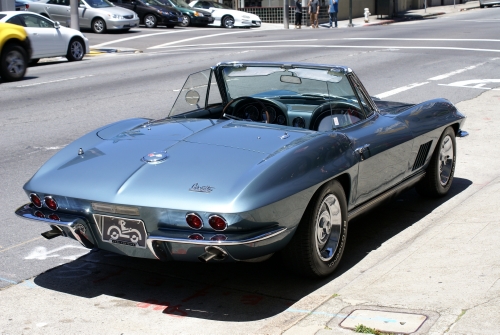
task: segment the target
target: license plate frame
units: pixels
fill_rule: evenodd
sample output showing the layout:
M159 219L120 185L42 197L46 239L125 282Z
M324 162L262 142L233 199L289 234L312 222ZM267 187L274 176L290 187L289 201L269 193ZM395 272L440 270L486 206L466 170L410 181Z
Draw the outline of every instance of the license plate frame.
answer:
M143 220L126 218L103 215L101 215L101 240L108 243L119 244L144 249L146 248L147 234Z

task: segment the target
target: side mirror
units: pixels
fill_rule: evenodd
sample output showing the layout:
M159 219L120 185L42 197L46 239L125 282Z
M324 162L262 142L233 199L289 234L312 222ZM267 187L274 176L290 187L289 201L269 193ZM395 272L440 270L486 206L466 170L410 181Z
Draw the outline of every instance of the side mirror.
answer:
M55 29L59 29L61 25L59 25L61 24L57 21L54 22L54 27Z
M193 90L191 90L186 93L185 98L186 102L190 105L197 105L200 99L200 96L198 92Z

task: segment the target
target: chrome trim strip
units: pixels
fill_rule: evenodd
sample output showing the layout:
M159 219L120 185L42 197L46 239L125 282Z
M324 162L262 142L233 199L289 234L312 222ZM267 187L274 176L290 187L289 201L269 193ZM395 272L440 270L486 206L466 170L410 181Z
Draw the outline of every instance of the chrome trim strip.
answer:
M260 235L256 237L244 240L238 241L233 241L229 240L223 241L199 240L184 239L178 238L171 238L167 237L157 236L150 235L147 241L148 248L153 252L152 243L155 241L175 243L190 244L205 246L229 246L242 245L254 243L262 241L276 236L282 233L288 229L284 227L273 231Z
M348 220L352 219L366 211L376 206L379 202L383 201L392 196L398 192L404 189L411 187L419 181L425 176L426 172L425 171L421 171L416 174L406 179L406 180L378 196L359 206L348 212Z

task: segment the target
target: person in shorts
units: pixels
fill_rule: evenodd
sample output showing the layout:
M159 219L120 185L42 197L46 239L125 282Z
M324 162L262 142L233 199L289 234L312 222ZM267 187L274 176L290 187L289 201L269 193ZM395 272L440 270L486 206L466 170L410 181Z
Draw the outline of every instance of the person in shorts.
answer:
M319 0L309 0L308 7L309 7L309 11L308 12L310 16L311 28L318 28L318 24L319 4Z

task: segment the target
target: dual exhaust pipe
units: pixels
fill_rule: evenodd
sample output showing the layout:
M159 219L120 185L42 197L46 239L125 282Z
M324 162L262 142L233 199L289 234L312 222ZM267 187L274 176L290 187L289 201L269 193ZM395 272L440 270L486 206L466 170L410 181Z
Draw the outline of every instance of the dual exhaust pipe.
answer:
M226 258L227 254L224 250L218 247L214 246L209 246L205 247L205 253L204 253L197 258L202 262L205 263L211 260L215 260L220 261L218 260L223 260Z

